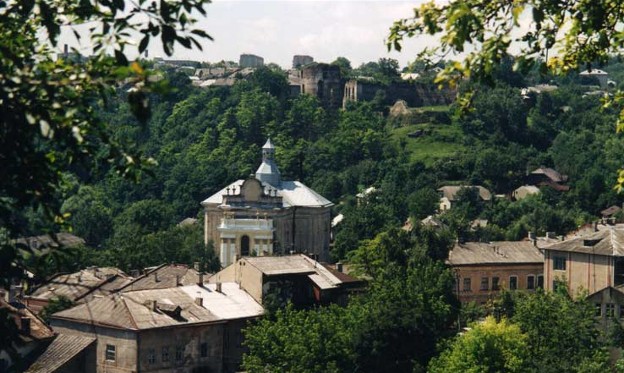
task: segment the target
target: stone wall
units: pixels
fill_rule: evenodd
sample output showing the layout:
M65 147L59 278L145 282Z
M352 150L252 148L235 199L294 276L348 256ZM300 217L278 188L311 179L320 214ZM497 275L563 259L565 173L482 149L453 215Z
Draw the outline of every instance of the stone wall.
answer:
M322 63L314 63L309 65L302 67L300 80L302 93L318 97L318 98L325 107L338 108L342 105L344 83L341 77L340 67Z

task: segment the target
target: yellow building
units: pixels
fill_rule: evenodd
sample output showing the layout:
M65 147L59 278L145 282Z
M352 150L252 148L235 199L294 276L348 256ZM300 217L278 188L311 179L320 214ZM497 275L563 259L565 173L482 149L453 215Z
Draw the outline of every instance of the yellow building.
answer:
M275 148L269 139L263 147L263 160L255 174L244 180L238 180L230 184L201 203L204 208L204 236L206 245L211 241L215 244L215 249L223 267L227 267L241 257L250 256L278 255L294 252L306 253L326 262L329 258L330 225L331 221L330 210L333 203L298 181L283 181L274 159Z

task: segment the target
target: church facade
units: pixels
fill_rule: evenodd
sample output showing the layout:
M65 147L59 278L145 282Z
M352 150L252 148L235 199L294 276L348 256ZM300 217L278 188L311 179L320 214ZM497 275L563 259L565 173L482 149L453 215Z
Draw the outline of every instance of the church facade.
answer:
M274 159L275 148L269 139L263 147L263 160L256 173L248 178L235 181L202 202L204 209L204 239L206 244L212 241L222 266L226 267L241 257L252 256L281 255L296 252L314 254L318 260L325 261L329 259L330 226L331 220L330 210L333 203L298 181L283 181Z

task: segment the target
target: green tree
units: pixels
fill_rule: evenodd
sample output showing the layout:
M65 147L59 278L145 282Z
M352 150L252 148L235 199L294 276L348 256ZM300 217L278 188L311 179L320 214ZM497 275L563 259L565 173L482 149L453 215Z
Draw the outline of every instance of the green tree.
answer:
M480 373L485 372L527 372L527 349L529 342L527 335L523 333L519 327L504 319L497 322L495 318L490 315L485 321L473 324L470 330L458 336L444 352L430 363L428 371L432 373L443 372L455 373L468 372Z

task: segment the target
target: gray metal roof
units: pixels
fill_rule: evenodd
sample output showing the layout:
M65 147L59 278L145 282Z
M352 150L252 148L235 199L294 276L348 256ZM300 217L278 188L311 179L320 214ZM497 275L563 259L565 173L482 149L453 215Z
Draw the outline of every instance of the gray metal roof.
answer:
M583 253L610 256L624 256L624 229L609 226L597 232L587 235L573 238L550 245L546 250Z
M73 335L59 334L45 350L29 368L25 373L50 373L55 372L74 357L95 342L96 339L92 337Z
M543 263L543 256L539 249L533 245L531 241L499 241L497 242L483 243L477 242L457 243L449 253L448 264L453 265L474 265L497 264L526 264Z
M97 298L87 303L54 314L52 318L67 319L85 323L95 323L100 325L133 330L147 329L196 323L213 322L260 316L263 312L263 307L235 283L222 283L220 292L216 291L216 284L212 284L183 286L164 289L145 290L114 294L103 298ZM180 315L172 315L171 311L179 307ZM196 298L202 298L202 306L195 302Z
M334 204L299 181L282 181L279 187L271 185L272 188L277 190L277 195L283 197L283 207L301 206L304 207L329 207ZM210 205L217 206L223 204L223 197L227 192L228 187L231 191L234 186L239 192L244 180L240 179L230 184L205 200L201 204L204 206ZM263 186L268 187L263 182Z
M265 276L304 274L322 290L335 288L347 281L343 281L324 265L302 254L277 257L268 256L264 257L246 257L242 259L262 272Z

